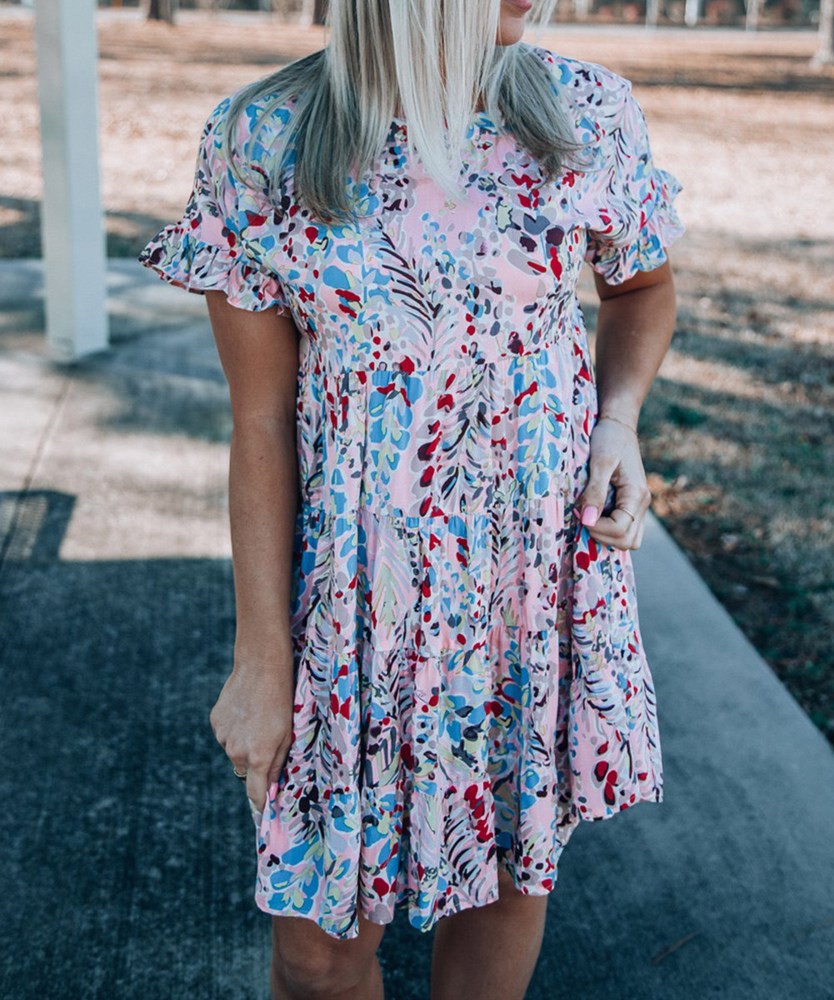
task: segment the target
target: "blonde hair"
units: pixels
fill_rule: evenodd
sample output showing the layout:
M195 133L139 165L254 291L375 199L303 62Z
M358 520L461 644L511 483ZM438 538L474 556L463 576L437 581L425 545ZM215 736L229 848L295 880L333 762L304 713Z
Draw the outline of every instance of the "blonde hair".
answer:
M330 0L328 14L329 42L326 48L288 64L277 72L236 92L226 110L223 142L227 160L240 180L246 182L235 160L234 136L239 118L256 104L257 119L249 142L256 144L260 129L276 110L294 102L274 149L269 149L271 191L280 191L283 172L292 163L297 193L315 216L332 221L356 221L356 211L349 195L348 176L358 181L372 169L396 120L405 120L409 156L419 156L426 170L452 200L463 197L459 177L461 149L480 99L487 116L502 130L510 129L525 148L538 159L548 180L562 175L569 155L580 148L558 94L550 68L528 43L496 44L502 0ZM536 0L529 23L542 27L548 23L556 0Z

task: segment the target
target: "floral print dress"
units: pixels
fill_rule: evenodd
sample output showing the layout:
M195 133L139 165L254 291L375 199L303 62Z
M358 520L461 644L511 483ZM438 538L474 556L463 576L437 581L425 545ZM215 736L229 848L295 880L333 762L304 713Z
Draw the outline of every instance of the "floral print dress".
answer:
M306 916L337 939L357 936L359 915L386 924L401 905L413 926L427 932L442 916L497 900L499 864L525 894L553 891L560 854L579 821L609 818L641 801L662 801L662 765L654 685L641 640L630 553L596 543L579 520L576 502L586 482L590 435L597 415L594 369L575 286L584 261L613 285L666 261L666 247L684 231L672 204L681 184L653 164L643 114L626 80L602 67L531 46L546 63L594 162L547 184L536 161L482 111L471 122L461 172L468 198L454 207L408 152L406 123L395 118L375 173L350 186L366 216L358 225L323 225L294 194L292 164L279 191L272 191L262 164L292 107L273 109L251 156L260 187L241 185L221 157L222 119L229 97L209 116L200 146L194 189L181 220L163 229L143 250L140 261L189 291L224 290L232 306L291 315L300 334L297 405L299 480L291 613L296 677L292 747L257 825L256 904L268 914ZM261 109L252 104L239 125L244 142Z

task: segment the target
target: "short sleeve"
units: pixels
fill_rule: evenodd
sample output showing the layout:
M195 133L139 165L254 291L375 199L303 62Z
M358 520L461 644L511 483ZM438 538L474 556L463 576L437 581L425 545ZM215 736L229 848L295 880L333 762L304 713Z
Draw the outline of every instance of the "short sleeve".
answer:
M196 293L217 290L225 292L231 305L250 311L260 311L275 307L280 314L290 315L288 297L278 275L268 267L258 250L257 241L247 239L246 233L254 226L256 234L268 225L271 213L258 193L246 187L234 176L222 153L222 124L229 101L227 97L211 114L205 124L199 146L192 192L180 219L164 228L145 246L138 259L162 278L177 286Z
M683 186L673 174L654 166L645 117L628 81L618 77L617 100L614 114L604 119L605 134L600 139L603 159L595 179L595 208L588 223L586 259L608 284L620 284L641 271L651 271L667 260L666 249L686 231L673 204Z

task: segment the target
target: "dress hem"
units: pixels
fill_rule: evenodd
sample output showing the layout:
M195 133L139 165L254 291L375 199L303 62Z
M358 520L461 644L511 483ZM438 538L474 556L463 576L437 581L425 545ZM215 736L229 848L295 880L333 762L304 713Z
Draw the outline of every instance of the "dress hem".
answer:
M261 912L274 917L297 917L312 921L330 937L337 939L351 939L358 936L357 921L352 922L349 929L354 929L355 933L337 933L327 929L319 917L289 909L277 910L270 908L261 892L257 891L254 896L256 905ZM429 933L445 917L497 902L499 897L496 889L494 897L481 902L474 902L469 898L465 905L460 905L453 909L444 909L432 915L433 919L412 921L409 913L408 925L423 933ZM495 865L503 868L512 879L515 888L524 895L537 896L549 896L557 889L559 869L555 868L550 876L551 884L549 888L544 888L541 882L527 888L518 882L514 872L514 866L508 865L498 854ZM663 792L660 788L656 793L650 796L645 795L625 804L615 811L604 815L584 816L577 811L576 821L593 822L608 820L644 802L659 804L663 802ZM366 920L379 926L386 926L393 923L399 911L409 911L411 902L408 898L400 898L394 903L387 920L374 919L365 912L360 903L356 910ZM578 822L569 828L569 838L578 826ZM562 851L567 844L567 838L561 846Z

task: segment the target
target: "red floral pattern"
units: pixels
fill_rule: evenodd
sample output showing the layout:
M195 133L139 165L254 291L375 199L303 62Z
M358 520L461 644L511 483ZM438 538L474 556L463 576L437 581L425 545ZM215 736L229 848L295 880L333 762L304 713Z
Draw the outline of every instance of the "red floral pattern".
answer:
M474 118L460 172L469 196L451 207L406 148L407 125L395 119L374 175L350 184L368 216L355 226L326 226L314 219L294 192L292 163L280 192L241 186L222 160L220 142L228 97L209 118L200 147L194 189L183 218L150 241L141 259L166 279L191 290L224 289L235 306L291 314L301 334L297 423L301 497L293 558L292 624L297 666L293 744L258 825L257 905L268 913L307 916L334 937L355 937L358 913L385 924L401 904L413 925L427 931L444 915L497 899L499 864L526 893L548 894L556 884L558 859L578 821L610 818L639 801L662 801L662 766L653 681L641 642L630 554L596 543L576 517L575 503L586 482L590 434L598 412L593 367L575 283L585 260L612 284L665 262L665 247L683 232L672 203L681 185L652 162L644 118L627 81L605 69L537 49L593 153L593 164L548 184L535 160L483 113ZM262 162L293 108L272 110L253 157L254 176L267 177ZM241 140L261 110L254 105L243 118Z

